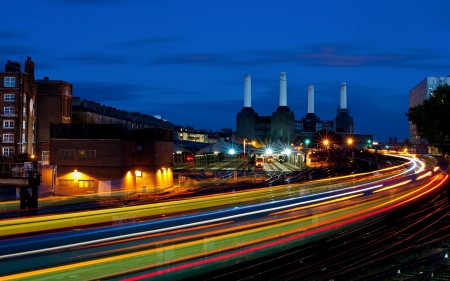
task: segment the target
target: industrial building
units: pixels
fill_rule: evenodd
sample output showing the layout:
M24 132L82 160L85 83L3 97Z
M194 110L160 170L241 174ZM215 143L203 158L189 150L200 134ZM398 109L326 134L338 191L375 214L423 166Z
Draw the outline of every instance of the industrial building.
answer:
M294 114L287 105L287 78L285 72L280 72L280 88L279 105L275 112L272 113L272 116L260 116L255 112L251 106L251 75L246 73L244 80L244 106L239 114L237 114L236 123L236 136L251 139L266 141L278 139L285 140L288 142L294 138L295 126L295 118Z
M251 107L251 74L246 74L244 78L244 106L241 111L237 114L236 121L236 137L259 140L265 142L270 141L274 141L278 139L290 143L295 137L305 133L314 133L322 130L331 131L338 133L353 134L354 130L354 125L353 120L347 107L347 92L346 83L341 83L340 102L334 121L328 120L322 121L314 112L314 85L308 84L308 110L306 116L299 120L295 120L294 112L290 110L287 104L287 81L285 72L280 72L280 96L279 105L275 112L270 116L259 116L257 112Z

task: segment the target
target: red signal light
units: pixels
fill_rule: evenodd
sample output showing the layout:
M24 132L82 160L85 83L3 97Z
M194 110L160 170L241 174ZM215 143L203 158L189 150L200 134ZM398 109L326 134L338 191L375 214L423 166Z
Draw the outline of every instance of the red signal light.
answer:
M186 162L192 162L194 160L193 156L189 155L187 155L186 158Z

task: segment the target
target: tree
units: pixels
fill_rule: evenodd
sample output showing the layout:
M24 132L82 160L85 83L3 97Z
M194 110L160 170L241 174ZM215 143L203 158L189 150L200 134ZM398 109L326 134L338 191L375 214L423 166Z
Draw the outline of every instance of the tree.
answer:
M450 86L446 84L443 86L438 86L434 92L430 94L430 97L421 104L410 108L406 114L408 118L416 127L417 132L420 137L426 139L428 143L429 143L436 147L442 154L450 154Z

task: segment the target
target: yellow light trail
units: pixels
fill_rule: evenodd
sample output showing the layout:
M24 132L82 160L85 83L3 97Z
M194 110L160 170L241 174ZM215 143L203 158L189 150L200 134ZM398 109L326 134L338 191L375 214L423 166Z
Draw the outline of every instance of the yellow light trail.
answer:
M139 268L153 268L164 263L165 267L170 262L157 262L157 257L158 253L177 248L179 255L175 256L170 263L177 262L204 256L206 254L212 254L247 246L288 236L309 229L313 229L341 221L364 214L367 214L375 210L379 210L384 206L393 204L401 199L405 199L401 204L413 200L430 192L440 186L447 181L448 175L443 178L437 176L433 180L426 184L421 186L417 191L406 191L395 199L383 198L376 199L372 202L367 202L359 206L350 206L340 209L318 214L312 217L317 217L317 223L311 223L311 217L303 218L283 223L269 225L261 227L257 227L240 232L213 237L207 239L214 242L211 250L204 252L205 242L202 235L199 236L200 240L183 243L179 245L166 246L156 249L145 250L132 253L124 254L66 265L59 266L6 276L1 280L12 280L22 278L29 278L35 280L40 277L45 279L47 274L52 274L76 269L83 270L93 275L88 278L100 278L96 275L106 276L130 271L129 266L132 265ZM109 272L101 272L92 273L92 267L102 264L102 268L108 268ZM429 188L428 187L440 178L442 180ZM328 219L322 220L318 218L326 218ZM108 263L108 266L102 263ZM149 255L152 255L151 260ZM409 198L406 197L414 195Z
M373 191L373 193L375 193L387 190L400 186L405 185L412 181L411 179L409 180L407 180L400 183L384 187L385 188L381 188L377 190Z

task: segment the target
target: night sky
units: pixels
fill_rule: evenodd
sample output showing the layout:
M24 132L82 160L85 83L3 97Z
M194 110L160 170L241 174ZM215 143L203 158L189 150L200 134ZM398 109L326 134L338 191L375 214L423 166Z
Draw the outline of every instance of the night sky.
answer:
M323 120L333 120L339 105L340 83L347 82L347 105L354 120L355 133L373 134L375 141L386 141L390 137L396 137L401 141L408 138L408 123L405 115L409 105L409 91L427 76L450 76L450 1L441 0L365 1L242 1L63 0L32 1L19 0L3 2L0 22L0 66L2 72L7 60L23 62L30 55L35 63L35 79L41 79L45 76L73 84L73 95L119 109L151 115L157 115L177 125L217 131L223 128L236 129L236 115L243 107L244 74L252 74L252 107L261 116L271 115L279 105L279 72L287 72L287 103L298 121L307 114L307 85L315 85L315 113Z

